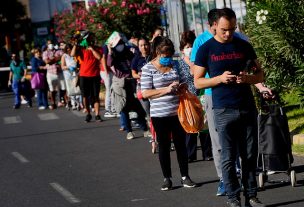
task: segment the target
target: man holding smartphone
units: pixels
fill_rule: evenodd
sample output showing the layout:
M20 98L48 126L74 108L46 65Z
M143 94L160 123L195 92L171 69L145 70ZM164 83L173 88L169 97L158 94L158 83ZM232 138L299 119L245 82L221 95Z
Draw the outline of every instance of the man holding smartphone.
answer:
M224 183L228 198L227 206L233 207L237 207L241 206L240 197L241 188L236 174L235 165L237 152L239 152L242 162L242 184L244 188L245 206L260 207L266 206L257 199L257 184L255 176L258 140L257 139L257 112L250 86L263 81L263 73L256 59L257 57L251 45L247 42L238 38L233 35L236 28L236 16L233 10L227 8L218 10L218 19L215 24L216 35L199 48L196 56L194 68L194 83L197 88L205 88L212 87L212 96L215 121L215 126L217 130L221 144L221 164ZM244 70L248 60L254 60L257 67L253 74L249 74ZM204 78L207 71L210 76L210 79Z

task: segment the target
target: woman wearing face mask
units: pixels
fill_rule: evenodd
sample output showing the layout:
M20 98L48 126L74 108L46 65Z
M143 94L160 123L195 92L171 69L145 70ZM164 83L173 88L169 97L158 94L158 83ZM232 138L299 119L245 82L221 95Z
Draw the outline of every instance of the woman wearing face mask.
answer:
M150 114L154 128L155 129L159 146L159 159L164 178L164 182L161 188L164 191L172 189L172 185L171 176L172 178L170 157L171 135L172 135L177 155L181 176L182 177L181 182L184 187L195 187L196 185L190 178L188 172L188 163L186 145L184 140L185 136L185 132L179 121L177 114L177 110L179 105L178 87L180 82L178 64L174 64L172 57L175 51L174 46L171 40L165 37L162 37L160 42L156 47L156 57L142 68L141 85L142 94L144 98L149 98L150 102Z
M190 66L190 57L193 44L196 37L193 31L184 31L181 36L180 46L180 50L182 54L182 58L179 62L180 68L180 75L184 78L190 92L198 96L200 92L195 88L194 84L194 80L193 73ZM189 162L193 162L193 161L197 160L197 138L201 139L200 140L202 152L202 160L212 160L211 146L211 142L208 130L203 131L205 132L195 133L186 133L186 142L188 158Z
M147 137L149 134L145 118L145 112L140 103L134 96L134 80L131 73L131 67L130 65L133 58L133 53L126 47L124 42L121 39L114 47L110 43L108 46L109 53L107 59L107 64L113 72L112 89L112 105L116 112L120 114L121 125L126 129L127 134L126 138L129 140L135 137L131 126L131 122L129 118L129 111L135 111L138 116L137 120L140 127L144 132L144 137Z

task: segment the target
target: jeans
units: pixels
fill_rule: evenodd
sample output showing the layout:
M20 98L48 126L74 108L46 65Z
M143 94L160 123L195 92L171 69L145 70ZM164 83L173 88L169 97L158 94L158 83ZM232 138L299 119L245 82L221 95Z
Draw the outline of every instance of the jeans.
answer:
M37 99L39 108L41 106L43 106L47 108L48 106L48 100L47 93L48 93L47 89L38 89L37 92Z
M104 81L105 89L106 89L105 94L105 110L111 112L112 112L111 105L111 88L113 76L113 73L111 72L100 71L100 75L101 77Z
M30 93L29 83L23 82L22 82L19 80L13 80L12 85L12 89L15 95L14 101L15 99L15 104L16 106L20 106L21 104L21 95L24 95L25 97L25 99L28 103L30 106L32 103L32 101Z
M241 158L242 174L242 182L244 189L244 197L255 197L257 194L256 170L257 164L258 144L257 129L257 113L256 109L243 110L239 109L224 108L222 109L214 109L215 124L218 132L222 147L221 156L222 169L223 179L228 198L231 201L239 199L241 190L236 173L235 163L238 151Z

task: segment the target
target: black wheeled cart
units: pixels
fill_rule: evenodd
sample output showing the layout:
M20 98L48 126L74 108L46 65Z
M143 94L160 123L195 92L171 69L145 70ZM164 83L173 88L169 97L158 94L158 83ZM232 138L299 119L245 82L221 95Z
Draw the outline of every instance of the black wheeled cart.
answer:
M293 159L291 145L291 141L288 124L287 117L281 106L278 95L276 98L269 100L263 98L263 94L261 94L260 103L260 108L258 118L258 131L259 153L259 158L258 167L263 170L259 173L259 187L263 189L266 181L267 183L269 174L266 172L281 173L286 173L289 177L290 182L293 187L296 185L296 174L290 165L293 163Z

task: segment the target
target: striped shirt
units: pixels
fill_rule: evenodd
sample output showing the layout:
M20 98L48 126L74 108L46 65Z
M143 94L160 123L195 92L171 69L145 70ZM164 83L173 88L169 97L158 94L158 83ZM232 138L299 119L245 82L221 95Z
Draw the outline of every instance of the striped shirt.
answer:
M150 62L142 67L141 84L141 91L152 89L158 89L169 86L173 81L179 81L178 68L177 70L178 65L174 65L172 70L166 73L162 73L156 69L154 65ZM171 93L162 96L157 98L149 99L150 103L150 113L151 117L164 117L173 116L177 115L177 111L179 104L179 96Z

